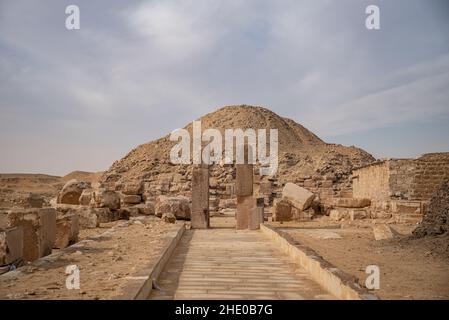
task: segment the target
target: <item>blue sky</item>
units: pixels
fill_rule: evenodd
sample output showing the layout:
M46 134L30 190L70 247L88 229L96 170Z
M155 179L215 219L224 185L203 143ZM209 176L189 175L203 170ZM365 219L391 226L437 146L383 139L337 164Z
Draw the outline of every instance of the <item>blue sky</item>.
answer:
M393 1L333 0L229 1L199 0L125 1L0 0L0 172L36 172L62 175L73 170L102 171L137 145L159 137L221 106L232 104L261 105L302 124L326 141L361 147L377 157L414 157L426 152L449 151L449 2L444 0L399 0ZM371 4L379 5L381 12L381 30L371 32L365 28L365 8ZM65 6L77 4L81 11L81 30L69 31L65 28Z

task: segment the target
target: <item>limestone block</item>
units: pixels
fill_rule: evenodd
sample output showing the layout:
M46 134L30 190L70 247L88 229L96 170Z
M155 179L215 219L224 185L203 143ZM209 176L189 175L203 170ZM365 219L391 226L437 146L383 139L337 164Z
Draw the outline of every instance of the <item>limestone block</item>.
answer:
M125 195L141 195L143 190L142 183L139 181L131 181L133 182L128 182L123 185L122 193Z
M152 201L146 201L148 202L138 204L134 206L134 207L138 209L140 215L154 215L155 213L155 203Z
M45 209L23 209L9 211L7 219L8 219L8 227L21 227L23 231L23 257L25 261L33 261L47 255L51 254L55 240L56 232L56 210L52 208L47 208Z
M58 214L56 222L56 237L54 247L55 248L61 249L73 244L78 241L79 227L79 215L72 213L67 214Z
M81 229L88 229L95 228L99 227L99 222L98 217L96 213L96 208L85 208L87 209L77 211L79 218L79 225Z
M108 208L94 208L90 211L97 215L97 222L98 224L103 223L107 223L115 221L119 219L119 215L115 210L113 211Z
M13 228L0 229L0 266L7 265L15 262L23 257L23 229L20 227L11 227Z
M123 203L126 204L137 204L141 203L142 199L140 195L123 195L122 200Z
M264 199L262 198L257 198L256 201L256 206L251 210L249 222L249 229L252 230L256 230L260 229L260 224L264 222Z
M371 205L371 201L370 199L362 198L336 198L334 199L333 200L333 205L337 207L352 208L362 208L367 207Z
M105 207L110 209L112 210L116 210L120 208L120 197L118 193L114 191L110 190L102 189L98 189L94 191L94 201L95 205L97 208L101 208Z
M254 197L250 196L238 196L237 198L236 221L236 229L239 230L244 230L249 228L249 224L251 212L256 206L256 200Z
M282 193L282 197L287 200L290 201L291 205L298 209L303 211L309 208L315 198L314 194L306 189L292 183L287 183L284 187Z
M273 206L272 220L276 222L290 221L292 218L292 207L291 203L287 200L283 199L275 199Z

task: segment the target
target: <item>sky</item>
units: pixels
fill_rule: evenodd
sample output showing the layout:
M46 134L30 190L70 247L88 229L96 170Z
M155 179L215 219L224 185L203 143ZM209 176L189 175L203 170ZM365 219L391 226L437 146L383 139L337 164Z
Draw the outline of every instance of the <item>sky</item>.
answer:
M163 0L159 1L85 0L0 0L0 172L66 174L74 170L96 171L105 170L137 145L156 139L222 106L244 104L264 106L303 125L327 142L359 146L377 157L415 157L428 152L449 151L449 1L443 0L270 0ZM380 30L369 30L365 27L366 9L370 4L380 7ZM80 30L66 30L67 5L77 5L80 10Z

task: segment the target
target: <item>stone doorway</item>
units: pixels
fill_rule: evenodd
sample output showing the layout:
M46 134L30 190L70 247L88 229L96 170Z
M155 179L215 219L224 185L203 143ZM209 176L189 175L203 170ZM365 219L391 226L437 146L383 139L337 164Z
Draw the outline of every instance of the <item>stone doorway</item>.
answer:
M231 223L232 212L228 212L219 217L225 219L214 219L215 222L220 221L215 225L211 226L209 199L209 165L200 165L193 168L192 177L192 198L191 225L192 229L227 228L234 228L237 230L256 230L260 228L260 223L264 222L264 202L263 198L255 198L254 193L253 179L254 173L254 164L236 164L235 193L237 197L237 201L236 208L233 214L235 223Z

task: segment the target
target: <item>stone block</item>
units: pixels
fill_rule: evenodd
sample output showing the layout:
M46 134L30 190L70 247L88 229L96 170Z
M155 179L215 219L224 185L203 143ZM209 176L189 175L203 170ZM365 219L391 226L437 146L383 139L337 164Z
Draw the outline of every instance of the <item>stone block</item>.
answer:
M256 206L251 210L249 222L249 227L247 227L251 230L256 230L260 229L260 224L264 222L264 198L257 198L256 201Z
M235 188L235 192L238 197L244 197L253 195L253 164L236 164L236 175Z
M250 196L238 196L237 198L236 221L236 229L239 230L244 230L249 228L249 224L251 212L256 206L256 200L254 197Z
M107 223L111 222L116 221L119 219L119 214L115 210L113 211L108 208L96 208L91 211L94 212L97 216L97 222L98 224L103 223Z
M191 223L191 227L197 229L204 229L209 228L210 224L209 199L209 168L205 167L197 167L193 169L192 176L192 202Z
M81 210L77 211L79 218L79 225L81 229L90 229L99 227L99 222L98 217L96 213L97 208L88 208Z
M309 208L315 198L314 194L306 189L296 185L292 183L287 183L284 187L282 193L282 197L290 202L292 206L302 211L303 211Z
M79 215L72 213L73 214L58 214L56 222L56 235L54 247L60 249L65 248L77 242L78 241L79 227Z
M0 266L7 265L15 262L23 258L23 229L20 227L11 227L13 228L0 229Z
M140 215L154 215L155 213L155 203L152 201L147 201L147 202L136 205L134 207L138 209Z
M48 208L44 209L35 209L11 210L8 214L8 227L21 227L23 231L23 257L25 261L33 261L47 255L51 254L55 240L56 232L56 210L52 208Z
M272 220L276 222L290 221L292 218L292 206L290 202L290 201L283 199L275 199L273 206Z
M372 204L370 199L362 198L335 198L333 201L333 205L337 207L352 208L361 208L368 207Z
M134 204L138 204L142 202L142 197L139 195L124 195L123 194L122 199L123 204L130 205Z
M139 181L131 181L133 182L128 182L123 185L122 192L125 195L141 195L143 190L142 183Z
M118 210L120 207L120 197L118 193L112 190L102 189L98 189L93 192L95 206L98 208L104 208L104 207L108 208L112 210Z

